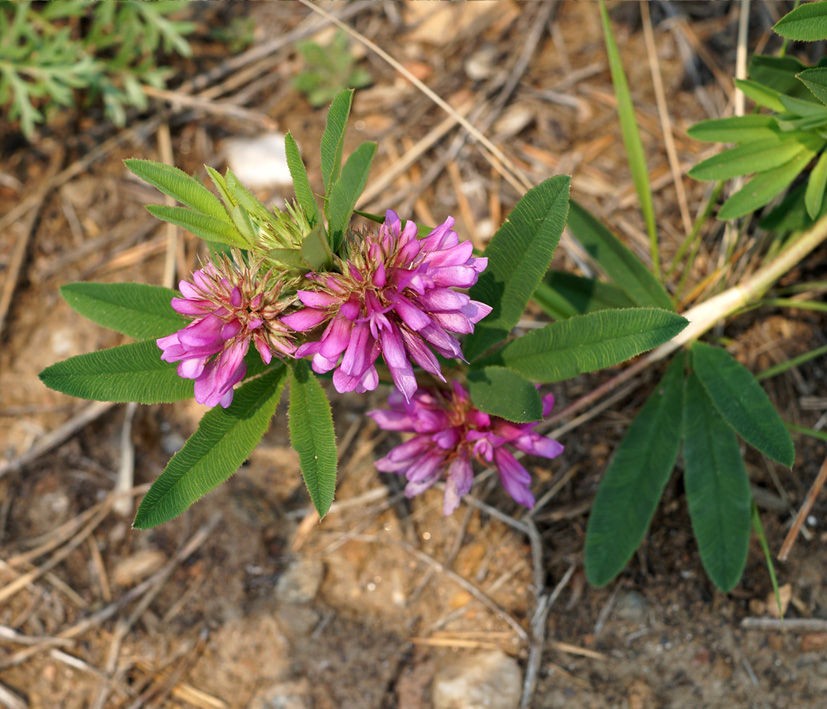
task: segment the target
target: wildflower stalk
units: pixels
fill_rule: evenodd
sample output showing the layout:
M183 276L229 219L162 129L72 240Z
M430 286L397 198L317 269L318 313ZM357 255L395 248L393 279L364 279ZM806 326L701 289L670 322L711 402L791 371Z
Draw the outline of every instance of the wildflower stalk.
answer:
M761 268L745 281L695 306L682 314L690 324L673 339L660 346L617 375L566 407L546 421L547 425L562 420L586 408L657 361L665 358L684 345L697 339L722 320L761 298L777 281L811 252L827 239L827 215L816 222L770 262Z

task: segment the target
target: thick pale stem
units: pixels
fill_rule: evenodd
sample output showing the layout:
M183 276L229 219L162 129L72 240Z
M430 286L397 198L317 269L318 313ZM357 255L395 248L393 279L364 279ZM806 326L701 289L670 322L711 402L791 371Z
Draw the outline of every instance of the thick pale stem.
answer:
M827 215L818 221L778 255L774 260L757 271L747 280L682 313L690 324L673 339L657 348L605 383L548 419L548 423L558 421L586 408L606 394L616 390L619 385L631 378L651 364L668 356L684 345L698 338L722 320L761 297L772 285L827 238Z

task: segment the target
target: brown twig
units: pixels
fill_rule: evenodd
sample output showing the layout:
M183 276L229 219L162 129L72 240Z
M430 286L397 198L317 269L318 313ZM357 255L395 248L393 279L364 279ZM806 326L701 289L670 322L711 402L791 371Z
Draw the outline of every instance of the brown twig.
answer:
M26 256L30 240L34 233L39 212L47 196L55 185L55 178L65 156L65 149L59 145L54 146L49 166L39 186L31 198L32 202L30 210L20 227L20 232L13 248L2 291L0 295L0 336L2 336L5 322Z
M526 631L514 617L474 584L450 569L446 568L433 557L404 541L369 535L359 535L350 538L359 541L374 543L395 544L424 563L435 568L460 586L512 627L522 641L528 642L529 637Z
M61 444L84 427L110 410L116 404L112 402L95 402L87 407L63 425L39 439L30 449L20 456L0 466L0 478L9 473L19 471L36 460L42 455Z
M793 546L799 532L817 497L827 478L827 459L825 459L816 478L806 496L804 501L794 519L792 526L787 535L778 554L777 559L782 562L786 560Z

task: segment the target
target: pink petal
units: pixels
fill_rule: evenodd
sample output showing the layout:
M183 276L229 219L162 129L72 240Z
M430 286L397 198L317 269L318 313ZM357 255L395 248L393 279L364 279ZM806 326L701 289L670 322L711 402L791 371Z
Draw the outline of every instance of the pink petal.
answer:
M310 331L329 318L328 312L322 310L318 310L311 308L306 308L281 317L281 322L296 331L301 332Z

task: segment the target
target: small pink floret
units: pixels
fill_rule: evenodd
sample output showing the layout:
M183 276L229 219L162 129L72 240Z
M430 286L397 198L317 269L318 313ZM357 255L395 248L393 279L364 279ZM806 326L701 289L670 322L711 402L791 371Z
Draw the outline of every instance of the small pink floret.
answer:
M516 424L480 411L474 407L466 390L454 381L452 391L420 389L408 400L397 390L388 399L389 408L368 412L381 429L415 434L411 439L393 449L376 463L377 470L405 475L408 482L405 491L408 498L420 493L442 478L446 478L443 513L449 515L457 508L462 497L470 491L473 481L472 458L496 468L504 488L515 501L529 508L534 506L530 474L506 446L510 446L525 453L552 459L564 451L559 442L536 433L533 429L539 422ZM543 397L543 416L550 414L554 399L553 394Z

